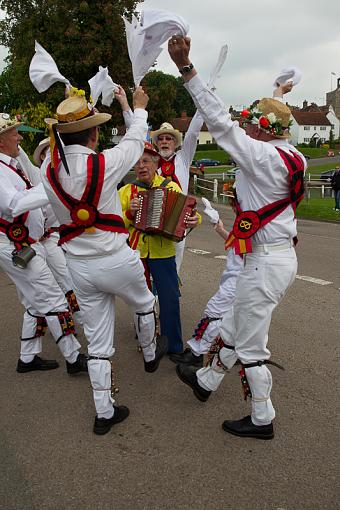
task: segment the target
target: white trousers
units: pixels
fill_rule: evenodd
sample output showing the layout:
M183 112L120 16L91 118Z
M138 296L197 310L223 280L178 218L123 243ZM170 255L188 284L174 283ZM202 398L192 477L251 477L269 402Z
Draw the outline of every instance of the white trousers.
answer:
M65 255L62 249L58 244L59 239L59 235L57 232L53 232L49 237L41 242L41 246L45 249L47 263L54 277L64 294L71 290L74 290L74 286L72 278L67 266ZM76 323L82 325L83 321L82 314L82 309L77 312L74 312L73 315Z
M220 328L220 336L226 345L233 346L234 350L225 347L220 350L213 360L211 366L200 369L197 373L199 384L206 389L215 391L221 383L225 373L225 369L230 369L238 358L244 364L270 359L270 352L267 347L269 329L272 313L283 297L295 278L297 270L297 261L294 248L290 248L280 251L270 251L269 245L267 253L257 253L247 254L245 258L245 267L240 273L237 281L235 301L233 309L228 311L223 318ZM272 382L271 374L266 365L245 369L248 382L252 395L252 422L258 425L270 423L275 416L275 412L270 397Z
M239 274L244 265L243 258L235 254L234 250L229 250L227 254L226 266L221 276L219 288L215 294L210 298L203 313L203 318L209 318L218 319L209 322L202 335L198 334L194 335L187 343L194 354L199 355L208 353L211 345L214 340L219 333L219 328L223 317L228 311L232 309L235 298L236 286L236 282Z
M88 369L93 391L95 405L98 417L110 418L113 413L112 405L114 401L111 394L111 364L106 358L112 357L114 353L115 297L121 297L130 307L135 314L135 325L145 361L151 361L155 355L155 340L154 297L147 287L143 266L137 253L126 244L120 251L109 256L94 258L66 257L68 266L72 275L78 301L83 312L84 324L84 332L88 342L88 355L98 359L93 359L88 362Z
M57 316L48 316L47 313L60 312L65 312L69 311L66 299L63 293L54 278L46 262L45 252L40 243L35 243L33 247L36 253L25 269L21 269L13 265L12 260L12 252L14 248L12 244L0 244L0 266L9 277L15 284L20 302L25 307L26 311L24 315L22 331L21 352L20 356L24 362L28 362L33 359L34 355L39 354L42 349L42 337L31 338L36 334L37 317L45 317L52 335L56 341L61 352L67 361L72 363L76 360L80 346L74 335L63 336L61 326Z

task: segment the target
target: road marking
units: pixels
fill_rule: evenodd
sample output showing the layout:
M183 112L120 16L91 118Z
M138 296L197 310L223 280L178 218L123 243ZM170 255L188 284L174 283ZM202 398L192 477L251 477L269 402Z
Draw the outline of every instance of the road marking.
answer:
M324 280L317 278L307 276L297 275L296 274L296 278L302 280L317 284L322 285L329 285L333 283L334 282Z
M333 284L333 282L321 279L308 276L298 275L296 275L296 278L300 280L307 281L311 283L313 283L324 286ZM204 250L192 248L189 248L186 250L195 254L204 255L210 254L211 252ZM218 256L214 256L214 259L218 259L223 260L227 259L227 255L220 255Z
M191 248L186 249L190 252L194 253L195 254L205 255L206 254L210 254L211 252L199 249Z

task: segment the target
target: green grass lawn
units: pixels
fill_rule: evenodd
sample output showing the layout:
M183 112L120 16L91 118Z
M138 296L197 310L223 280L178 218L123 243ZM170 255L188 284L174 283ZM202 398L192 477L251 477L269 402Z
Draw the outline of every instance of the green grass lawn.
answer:
M334 198L312 198L309 200L304 199L300 204L297 209L297 218L306 218L320 220L333 220L340 222L340 212L333 211L334 203Z

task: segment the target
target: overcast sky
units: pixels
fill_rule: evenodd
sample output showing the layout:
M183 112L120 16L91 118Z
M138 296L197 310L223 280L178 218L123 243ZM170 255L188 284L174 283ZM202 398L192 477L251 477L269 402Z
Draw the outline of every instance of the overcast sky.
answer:
M254 99L264 96L271 96L273 79L284 66L296 65L302 70L303 80L286 99L292 104L301 105L304 99L325 105L325 95L331 88L331 71L337 75L332 77L332 89L336 88L336 78L340 77L340 0L328 0L327 5L319 0L287 0L279 3L274 0L240 0L236 1L220 0L147 0L140 4L139 9L152 9L169 10L184 17L190 26L189 34L192 39L191 59L204 79L208 79L211 69L217 58L221 46L227 42L229 49L228 57L217 84L217 91L228 105L249 105ZM178 76L177 69L171 61L165 48L158 60L157 69ZM0 48L0 71L3 66L4 50ZM113 77L114 81L119 81L119 77Z

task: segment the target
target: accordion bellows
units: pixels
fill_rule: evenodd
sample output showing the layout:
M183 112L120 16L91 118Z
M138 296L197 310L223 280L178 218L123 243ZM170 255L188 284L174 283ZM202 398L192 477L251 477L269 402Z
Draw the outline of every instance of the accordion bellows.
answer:
M181 241L185 237L186 221L191 215L196 205L196 199L178 192L163 187L156 187L149 190L139 192L138 197L140 200L140 207L135 216L134 223L134 227L147 233L163 235L177 242Z

